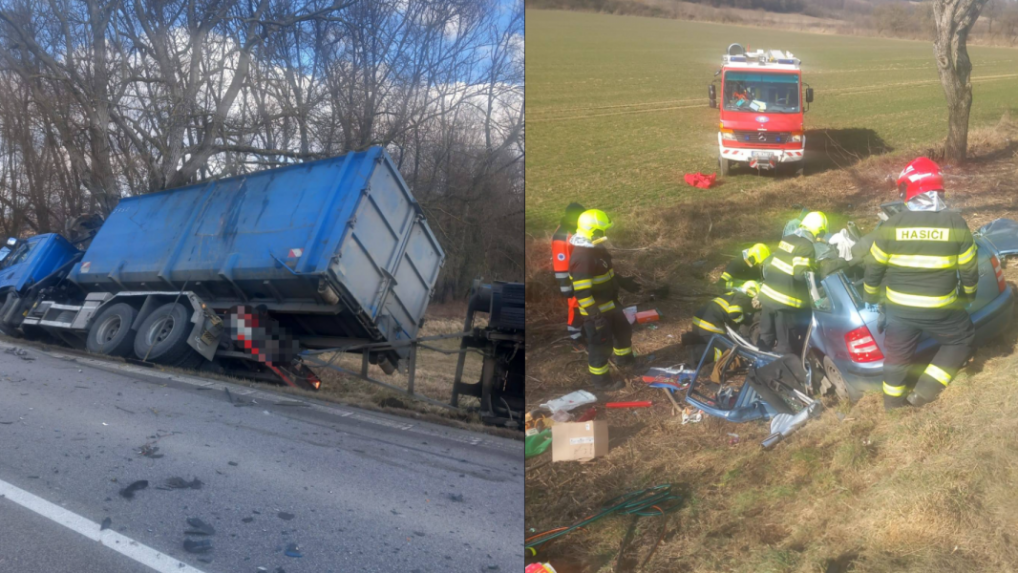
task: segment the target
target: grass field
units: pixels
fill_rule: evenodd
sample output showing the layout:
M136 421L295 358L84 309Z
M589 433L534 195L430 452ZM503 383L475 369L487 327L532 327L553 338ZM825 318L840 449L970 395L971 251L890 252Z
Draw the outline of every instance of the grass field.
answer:
M718 112L707 107L706 89L728 43L790 50L803 60L803 80L815 89L816 99L806 116L807 146L814 150L807 174L838 166L873 153L935 144L946 136L946 109L929 42L798 33L731 25L528 9L527 103L528 107L527 232L537 237L552 228L565 205L574 200L615 213L628 214L678 202L725 196L769 184L773 178L746 174L732 176L716 190L700 191L684 185L683 173L716 170ZM1018 111L1018 49L971 47L974 89L972 127L995 123L1007 110ZM840 146L837 154L823 153Z

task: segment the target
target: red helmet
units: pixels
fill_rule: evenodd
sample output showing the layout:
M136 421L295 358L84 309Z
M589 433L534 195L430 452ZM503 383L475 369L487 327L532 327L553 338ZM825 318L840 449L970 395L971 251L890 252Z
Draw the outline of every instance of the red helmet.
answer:
M899 192L903 194L907 202L917 195L930 191L944 191L943 179L939 166L933 161L926 157L919 157L908 164L898 177L897 182Z

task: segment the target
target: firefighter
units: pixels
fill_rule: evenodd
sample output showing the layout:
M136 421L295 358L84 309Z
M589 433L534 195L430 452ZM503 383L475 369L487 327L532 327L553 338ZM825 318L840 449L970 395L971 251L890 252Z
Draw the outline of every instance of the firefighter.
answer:
M567 329L574 351L582 352L584 344L582 322L577 311L577 305L569 275L569 260L573 248L569 241L577 227L579 217L585 210L583 206L574 202L567 206L563 217L552 238L552 255L553 269L560 293L568 302Z
M569 239L573 249L569 262L570 279L578 305L579 314L583 317L583 325L588 354L588 367L593 385L597 390L611 390L621 387L621 382L612 386L608 363L610 355L614 355L615 363L621 367L632 365L635 361L631 345L632 329L618 301L619 287L631 292L638 292L642 286L632 278L616 275L611 257L604 243L607 239L605 232L614 225L607 214L600 210L592 209L580 214L576 234Z
M908 403L919 406L933 401L950 383L971 352L974 339L974 325L964 307L975 298L979 278L975 243L966 222L958 212L947 209L942 176L938 164L922 156L911 162L900 174L897 182L906 207L878 227L866 267L864 282L865 299L868 310L877 310L882 285L884 289L886 322L883 349L885 355L883 388L885 408L892 409ZM919 340L924 333L940 343L939 349L919 377L913 391L906 397L906 376Z
M727 265L717 284L727 291L740 287L745 281L754 281L758 282L762 280L762 267L765 260L770 257L770 251L768 247L760 242L742 251L741 257L735 259Z
M698 309L694 315L692 333L684 337L683 344L690 344L692 362L697 362L714 334L726 335L725 325L737 331L744 324L751 322L747 319L754 311L752 300L758 296L760 291L760 285L755 281L745 281L741 286L713 299ZM713 360L720 360L721 349L715 348Z
M814 243L822 238L828 229L827 216L821 212L810 212L802 220L799 227L794 233L784 236L763 269L764 281L760 288L761 315L759 343L762 348L781 354L798 353L798 340L811 318L811 305L805 273L815 267L815 254Z

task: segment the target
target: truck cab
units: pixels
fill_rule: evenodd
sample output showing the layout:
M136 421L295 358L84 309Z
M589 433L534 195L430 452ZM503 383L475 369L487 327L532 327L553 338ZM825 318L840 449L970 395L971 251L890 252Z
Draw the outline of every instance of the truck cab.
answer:
M781 166L788 166L801 176L803 169L805 145L804 113L813 99L813 90L802 82L800 60L790 53L779 50L759 50L748 53L740 44L731 44L723 58L723 64L717 75L720 76L721 99L718 103L715 83L709 86L710 104L712 108L720 107L720 123L718 137L720 175L726 176L737 163L756 169L777 169Z
M7 294L12 291L17 293L46 277L79 255L80 251L59 234L44 234L25 239L9 238L0 252L0 304Z

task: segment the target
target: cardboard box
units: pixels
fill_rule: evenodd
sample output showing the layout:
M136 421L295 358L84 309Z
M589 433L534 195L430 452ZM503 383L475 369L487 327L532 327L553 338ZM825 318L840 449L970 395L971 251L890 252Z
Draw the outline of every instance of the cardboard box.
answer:
M608 425L606 421L600 420L594 420L585 422L559 423L552 427L552 461L587 461L607 454L609 447Z

